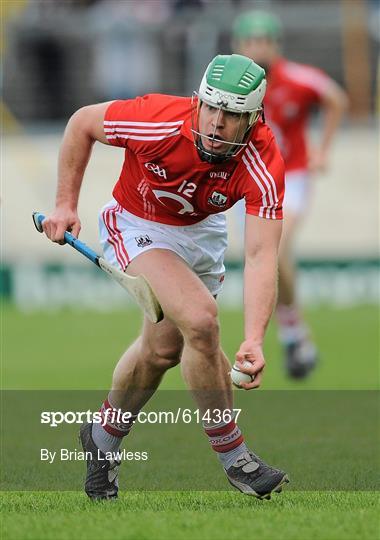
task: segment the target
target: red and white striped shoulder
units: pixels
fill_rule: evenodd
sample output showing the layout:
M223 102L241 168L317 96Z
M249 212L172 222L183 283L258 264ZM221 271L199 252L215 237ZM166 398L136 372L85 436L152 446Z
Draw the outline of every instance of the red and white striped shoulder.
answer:
M258 211L258 216L273 219L278 219L277 211L280 201L276 184L272 174L252 141L250 141L242 157L243 161L250 176L259 189L261 194L261 199Z
M128 100L122 100L113 102L109 107L106 112L104 120L104 132L110 144L121 146L127 146L128 140L135 141L159 141L179 135L181 127L185 119L185 113L189 103L184 103L184 98L180 98L173 96L168 96L157 94L151 94L149 95Z
M179 130L184 121L172 122L138 122L116 121L104 121L104 131L108 140L118 139L147 140L160 140L177 135L179 134Z
M282 66L283 72L289 80L293 82L309 89L321 96L325 93L327 88L331 81L330 77L325 72L318 68L308 65L289 61L285 61Z

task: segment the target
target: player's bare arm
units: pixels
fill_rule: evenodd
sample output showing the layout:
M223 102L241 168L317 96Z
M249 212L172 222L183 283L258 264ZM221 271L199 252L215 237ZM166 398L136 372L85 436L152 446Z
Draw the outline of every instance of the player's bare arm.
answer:
M247 214L246 219L245 248L244 293L245 333L245 340L241 345L236 357L241 362L247 360L252 362L252 367L248 368L242 367L240 370L256 376L252 383L240 383L245 390L260 387L265 361L262 349L265 332L276 301L277 279L277 256L283 221L266 219Z
M83 178L91 153L94 143L98 141L104 144L108 144L103 128L103 121L105 112L110 102L83 107L74 113L67 124L60 150L58 164L58 180L55 209L52 213L43 223L43 229L47 236L54 242L63 243L64 230L71 230L74 236L78 237L81 226L77 210L79 195Z
M334 81L330 80L322 99L321 104L323 115L323 123L319 145L311 149L309 153L309 167L312 172L316 172L325 169L328 163L328 156L332 141L346 109L348 105L348 99L346 94L342 88Z

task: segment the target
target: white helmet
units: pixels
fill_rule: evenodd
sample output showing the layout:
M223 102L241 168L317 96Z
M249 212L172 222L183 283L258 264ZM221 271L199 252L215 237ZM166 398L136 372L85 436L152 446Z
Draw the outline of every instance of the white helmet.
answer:
M244 115L248 114L248 125L241 142L236 140L237 132L234 140L230 141L230 148L224 155L212 151L206 151L202 142L202 137L217 142L221 142L215 136L211 136L199 132L198 125L198 116L195 122L193 117L193 126L194 142L203 159L210 162L219 162L235 155L246 145L245 141L251 128L262 114L262 105L266 88L265 72L263 68L245 56L234 54L232 55L219 55L214 58L207 68L201 82L198 94L199 100L197 110L198 115L200 107L203 102L215 108L234 113L240 114L242 119Z

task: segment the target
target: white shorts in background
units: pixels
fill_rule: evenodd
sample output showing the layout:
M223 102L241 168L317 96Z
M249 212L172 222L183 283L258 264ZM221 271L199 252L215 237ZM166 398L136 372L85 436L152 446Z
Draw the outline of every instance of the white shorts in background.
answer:
M130 213L121 207L116 200L112 200L101 209L99 216L99 225L100 239L105 259L110 263L120 268L124 271L130 262L140 254L155 248L166 249L174 252L184 260L203 282L213 296L221 291L225 273L224 260L224 255L227 245L226 218L224 214L213 214L200 222L193 225L181 226L168 225L146 220Z
M283 206L285 219L287 211L288 211L296 215L302 215L308 206L308 200L310 192L310 178L308 172L304 170L298 170L296 171L287 172L285 178L285 194Z

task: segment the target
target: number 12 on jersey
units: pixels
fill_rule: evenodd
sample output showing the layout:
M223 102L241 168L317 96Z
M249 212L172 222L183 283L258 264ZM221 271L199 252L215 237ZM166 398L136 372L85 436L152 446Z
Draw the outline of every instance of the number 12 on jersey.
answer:
M182 193L189 198L193 196L193 194L197 188L197 185L193 183L186 180L184 180L179 187L177 191L178 193Z

